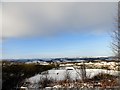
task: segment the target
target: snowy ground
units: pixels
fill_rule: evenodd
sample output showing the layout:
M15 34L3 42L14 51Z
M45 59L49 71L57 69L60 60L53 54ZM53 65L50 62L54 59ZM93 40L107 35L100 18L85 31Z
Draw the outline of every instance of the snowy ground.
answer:
M46 76L49 78L51 78L55 80L59 80L57 81L62 80L64 80L67 74L68 75L69 75L72 80L81 79L81 70L79 69L75 69L72 67L65 67L64 69L60 69L54 70L55 69L49 70L46 72L41 73L43 74L38 74L28 79L30 81L28 82L34 83L38 83L41 79L42 78ZM106 73L112 75L118 75L118 71L111 70L97 69L86 69L86 76L89 78L91 78L96 75L100 73Z

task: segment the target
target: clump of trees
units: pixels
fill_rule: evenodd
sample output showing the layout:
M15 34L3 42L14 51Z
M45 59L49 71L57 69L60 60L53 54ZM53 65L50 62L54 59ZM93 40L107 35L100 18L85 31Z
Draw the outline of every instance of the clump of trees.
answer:
M30 77L34 75L53 68L56 66L52 64L50 65L44 65L30 64L17 64L19 65L15 64L10 65L10 64L11 63L7 64L3 66L2 67L2 90L8 90L9 87L9 90L16 90L15 87L20 86L21 86L22 83L20 82L23 82L25 79ZM7 61L6 63L8 63Z

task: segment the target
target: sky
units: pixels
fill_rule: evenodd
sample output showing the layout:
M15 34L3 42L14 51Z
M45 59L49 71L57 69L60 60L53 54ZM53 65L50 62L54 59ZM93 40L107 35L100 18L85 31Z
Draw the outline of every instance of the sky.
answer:
M105 56L111 56L112 54L110 46L112 40L111 35L112 30L116 29L116 25L115 20L117 16L117 2L70 2L43 2L35 3L25 2L17 3L19 2L10 3L4 2L6 3L2 3L2 35L0 36L3 40L2 45L3 45L2 50L2 58L10 58L8 59L15 58L19 59L22 58L46 58L67 57L84 57Z

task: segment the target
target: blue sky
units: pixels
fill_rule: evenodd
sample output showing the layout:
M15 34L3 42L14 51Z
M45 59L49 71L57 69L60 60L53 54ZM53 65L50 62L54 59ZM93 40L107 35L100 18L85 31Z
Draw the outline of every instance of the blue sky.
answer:
M43 37L19 39L11 39L7 40L2 44L4 44L3 49L3 58L5 54L5 57L10 58L47 58L64 57L75 57L98 56L111 56L111 50L110 45L111 39L109 35L109 33L100 34L100 35L80 33L76 33L72 34L66 34L58 35L51 37Z
M2 12L3 20L3 33L2 37L4 38L3 43L3 47L2 58L45 58L66 57L79 57L106 56L111 56L112 54L110 46L112 39L111 40L111 35L110 33L116 28L114 23L115 19L114 17L117 15L117 3L113 2L109 3L97 3L91 2L93 3L3 3L3 14Z

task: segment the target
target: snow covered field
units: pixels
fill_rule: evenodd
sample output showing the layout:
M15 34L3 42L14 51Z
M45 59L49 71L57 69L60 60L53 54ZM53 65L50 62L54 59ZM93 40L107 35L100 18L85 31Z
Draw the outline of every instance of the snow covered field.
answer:
M64 67L66 68L62 69L61 68L56 70L54 69L49 70L44 72L40 74L38 74L28 79L29 81L29 82L33 83L37 83L42 79L40 78L47 77L49 78L47 79L59 80L57 81L62 80L64 80L67 75L69 75L72 80L81 79L81 70L79 69L75 69L72 67ZM111 70L97 69L86 69L86 76L89 78L91 78L96 75L100 73L106 73L112 75L118 75L118 71Z

